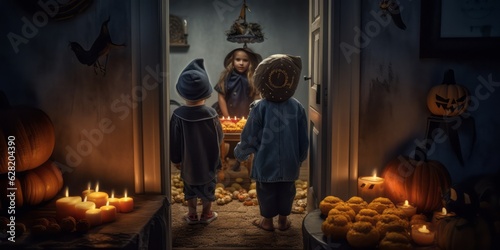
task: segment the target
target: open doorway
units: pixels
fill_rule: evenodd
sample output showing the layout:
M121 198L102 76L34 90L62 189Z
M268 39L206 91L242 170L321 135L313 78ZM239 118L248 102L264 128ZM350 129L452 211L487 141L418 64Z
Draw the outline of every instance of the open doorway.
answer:
M169 1L169 15L176 17L181 26L176 28L184 32L184 39L181 43L171 44L169 50L169 101L176 103L170 109L176 108L177 103L182 106L184 102L176 91L175 86L179 74L186 65L195 58L203 58L205 67L213 87L216 83L223 69L223 60L232 49L245 47L244 44L234 43L227 41L226 32L239 16L243 1L219 0L214 1L184 0L182 1ZM265 58L272 54L282 53L296 55L302 57L302 75L308 75L308 2L300 0L254 1L246 1L251 12L247 12L247 21L259 23L262 27L265 39L260 43L249 43L245 45ZM214 248L231 245L235 247L249 247L268 242L268 240L255 238L249 239L244 236L251 230L258 229L251 226L251 219L259 216L257 202L252 190L252 182L248 177L248 162L242 164L240 172L229 169L223 173L224 179L220 178L219 185L224 187L221 191L217 191L219 196L217 202L212 206L216 211L220 211L220 221L216 221L211 227L219 225L219 237L223 238L226 233L234 236L211 245ZM198 244L197 239L189 236L186 232L207 233L200 226L190 227L182 219L182 215L187 211L182 196L182 186L178 170L171 168L172 216L172 246L175 248ZM301 207L303 211L297 206L298 212L293 220L295 230L290 230L288 242L277 242L278 246L293 246L288 244L296 244L290 250L300 246L300 225L305 212L305 207ZM306 190L309 177L308 160L302 166L297 188L305 190L297 195L301 197L297 202L306 204ZM299 86L294 97L306 107L308 102L308 89L307 82L301 79ZM222 156L229 166L233 165L234 159L229 154ZM213 94L206 102L209 107L217 101L217 96ZM241 201L235 191L245 193ZM234 145L227 145L226 152L231 151Z

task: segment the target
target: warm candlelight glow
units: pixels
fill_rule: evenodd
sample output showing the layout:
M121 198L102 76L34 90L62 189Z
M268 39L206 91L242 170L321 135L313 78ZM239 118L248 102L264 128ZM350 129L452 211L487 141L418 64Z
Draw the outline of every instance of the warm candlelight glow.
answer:
M76 212L75 207L76 204L82 201L80 196L76 196L70 197L69 194L69 189L67 186L65 192L65 197L61 198L56 201L56 218L60 220L61 219L68 216L72 216L74 217Z
M85 220L86 218L89 222L91 226L96 226L102 224L101 209L92 208L94 209L89 209L85 211Z
M92 192L87 195L88 202L89 201L91 201L95 203L96 204L96 208L100 208L100 207L105 205L108 199L108 194L104 192L100 192L99 189L99 183L96 184L95 192Z
M92 183L88 182L87 189L83 191L82 192L82 197L81 195L82 199L83 199L91 193L95 191L92 189L91 188L91 184Z
M451 217L455 216L455 213L451 212L448 212L446 208L444 207L440 210L442 211L436 211L433 213L432 222L433 225L436 226L440 220L444 218Z
M431 228L430 225L424 224L417 224L412 227L411 236L413 240L416 244L425 246L426 245L430 245L434 244L435 233L434 229Z
M76 220L84 219L86 218L85 214L87 210L91 209L95 209L96 207L95 203L90 201L87 201L87 197L86 197L83 202L80 202L75 205L75 216L74 216Z
M101 212L102 222L105 223L110 222L116 220L117 209L116 208L114 205L110 205L109 200L106 205L101 207Z
M426 225L424 225L420 228L418 228L418 231L422 233L429 233L431 232L427 229Z
M132 197L128 197L127 191L125 188L124 197L119 199L119 210L121 213L125 213L133 211L134 206L134 202Z
M365 200L365 201L370 202L375 198L384 196L384 178L378 177L377 178L376 173L375 171L373 176L363 176L358 178L358 196L359 196Z
M114 191L115 190L112 190L111 197L112 198L108 198L108 202L107 202L108 204L116 207L118 213L119 211L120 213L119 209L119 198L115 198Z
M417 208L417 207L409 203L408 200L405 200L404 203L400 203L396 204L398 208L404 211L408 217L409 218L416 214Z

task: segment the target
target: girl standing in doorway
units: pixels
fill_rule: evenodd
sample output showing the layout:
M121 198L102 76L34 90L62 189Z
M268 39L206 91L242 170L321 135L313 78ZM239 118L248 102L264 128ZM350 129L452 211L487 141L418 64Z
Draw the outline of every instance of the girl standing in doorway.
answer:
M236 118L248 117L250 109L250 104L260 96L258 91L253 84L253 75L257 66L262 59L262 57L245 46L244 48L237 48L228 53L224 60L224 69L221 74L218 83L214 88L218 93L218 101L214 106L220 116L227 117L238 117ZM240 162L238 161L230 168L235 171L240 171ZM233 144L231 148L235 148ZM228 151L232 154L232 150Z
M260 55L247 48L236 48L226 55L224 62L224 69L221 74L218 83L214 88L218 93L218 103L220 115L226 117L248 117L250 104L255 100L259 98L259 94L253 83L253 75L258 64L262 59Z

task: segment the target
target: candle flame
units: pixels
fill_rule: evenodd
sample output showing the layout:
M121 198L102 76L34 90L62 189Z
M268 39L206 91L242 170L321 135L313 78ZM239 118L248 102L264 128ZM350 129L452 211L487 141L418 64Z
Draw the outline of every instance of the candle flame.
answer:
M66 187L65 192L65 197L69 197L69 189L70 188Z
M446 215L447 213L447 211L445 207L443 207L442 210L442 215Z
M91 182L89 181L87 186L87 190L90 190L91 188Z
M127 189L125 189L124 194L125 199L127 196Z
M87 202L87 197L86 195L83 201L83 202Z
M404 204L405 208L407 206L409 206L409 204L408 200L405 200Z
M235 115L234 120L237 120L237 117Z
M109 201L107 201L106 204L106 206L109 206Z
M97 181L95 191L96 192L100 191L99 190L99 184Z
M111 197L112 198L114 198L114 190L112 190Z

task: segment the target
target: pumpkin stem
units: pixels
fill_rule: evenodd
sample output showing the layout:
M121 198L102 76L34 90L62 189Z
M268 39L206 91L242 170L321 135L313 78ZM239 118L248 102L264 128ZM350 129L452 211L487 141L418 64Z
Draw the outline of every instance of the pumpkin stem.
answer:
M5 108L10 107L10 104L7 97L3 91L0 91L0 108Z
M444 84L451 85L456 84L454 73L454 70L450 69L445 73L442 84Z

